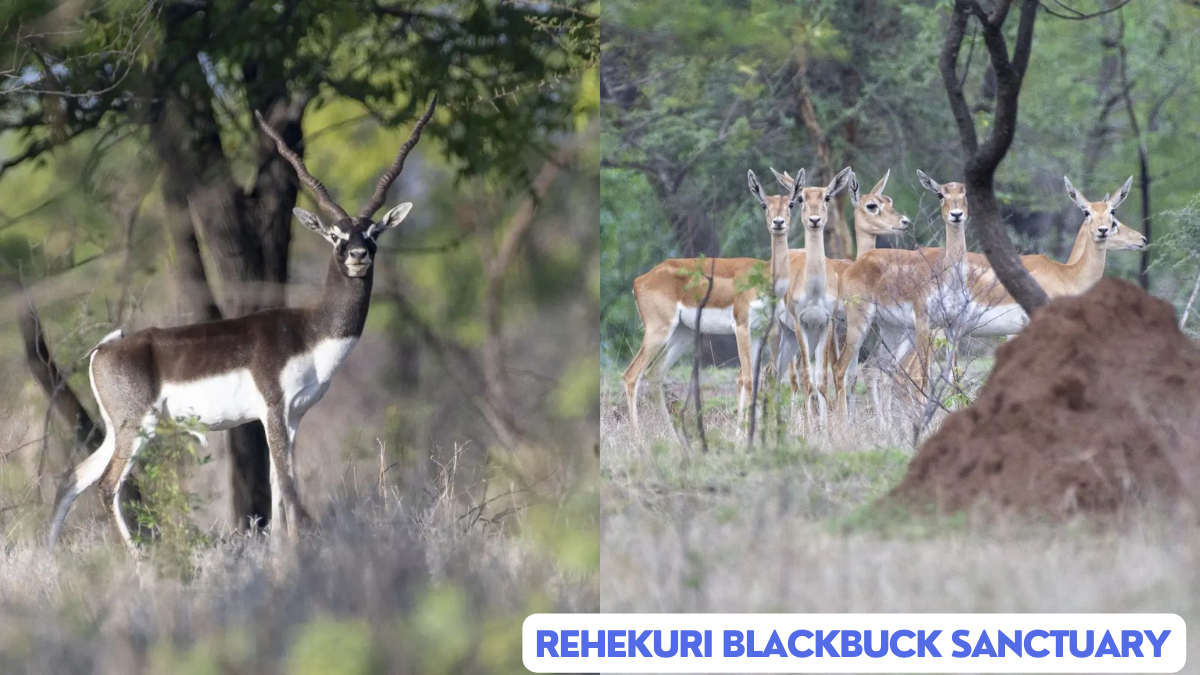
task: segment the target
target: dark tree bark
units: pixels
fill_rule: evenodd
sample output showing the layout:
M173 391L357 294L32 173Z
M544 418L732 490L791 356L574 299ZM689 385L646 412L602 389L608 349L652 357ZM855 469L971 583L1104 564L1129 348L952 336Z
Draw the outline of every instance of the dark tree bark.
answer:
M940 57L940 68L966 159L965 182L971 202L973 220L989 263L1005 288L1030 316L1049 300L1047 295L1025 268L1007 235L995 195L994 180L995 172L1010 147L1016 130L1018 103L1022 82L1030 56L1034 25L1038 9L1038 0L1022 0L1015 44L1011 55L1002 29L1014 0L998 0L990 14L975 0L956 0L947 35ZM995 97L991 135L980 146L971 110L966 101L957 70L958 57L970 17L978 19L995 78Z
M32 375L49 399L49 404L61 420L75 431L76 452L69 452L63 459L63 464L69 464L76 455L81 459L96 450L103 439L102 433L97 432L94 421L71 388L67 385L66 376L53 358L45 341L39 318L33 307L28 305L20 315L19 322L25 350L26 363Z
M164 196L173 216L168 227L175 254L173 274L179 303L189 322L230 318L285 304L292 208L295 204L299 188L291 166L276 152L272 141L260 135L256 148L258 170L251 192L244 191L234 179L220 140L220 126L212 103L217 96L209 87L197 54L189 54L177 63L159 63L153 77L154 103L150 110L150 140L164 170ZM266 525L270 517L269 450L261 423L251 423L228 431L232 512L237 526ZM300 143L302 117L310 97L305 93L288 94L283 74L268 64L252 64L243 68L248 100L293 148ZM202 234L219 281L220 298L214 293L204 268L196 233ZM169 34L179 26L168 15L166 29Z

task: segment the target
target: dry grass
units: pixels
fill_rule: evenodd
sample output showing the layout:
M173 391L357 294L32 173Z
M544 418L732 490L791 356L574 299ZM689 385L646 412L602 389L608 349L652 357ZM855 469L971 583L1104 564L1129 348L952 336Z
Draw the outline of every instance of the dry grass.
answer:
M317 530L295 547L272 545L263 536L231 535L197 548L183 566L160 558L152 546L138 565L126 558L102 520L74 527L64 545L52 554L33 542L9 542L0 555L0 672L8 674L84 673L209 675L219 673L358 674L397 673L524 672L520 659L520 626L528 613L598 611L593 578L599 562L595 494L582 488L569 495L546 496L513 511L514 502L497 502L476 519L467 502L452 495L453 476L429 485L426 498L410 494L346 494L324 514Z
M1200 554L1200 532L1192 524L1166 523L1149 514L1121 532L1099 531L1080 524L1057 527L1032 523L969 524L964 518L912 523L868 507L902 477L913 448L905 423L883 423L867 414L857 423L835 422L827 429L788 434L783 442L748 450L730 439L742 437L732 418L732 383L728 371L702 371L706 394L717 408L708 416L712 453L685 452L671 440L648 399L642 401L648 441L638 442L629 431L618 373L606 373L602 402L603 551L599 592L605 612L1175 612L1187 619L1200 617L1200 582L1194 569ZM672 373L678 392L686 375ZM1200 638L1191 636L1192 648L1200 647Z

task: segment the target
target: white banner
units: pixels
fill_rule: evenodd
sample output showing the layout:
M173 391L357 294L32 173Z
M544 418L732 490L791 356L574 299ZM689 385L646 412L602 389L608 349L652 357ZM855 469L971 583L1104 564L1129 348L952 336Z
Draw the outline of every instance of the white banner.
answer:
M1186 662L1186 626L1182 618L1173 614L534 614L523 624L523 659L525 667L536 673L751 673L820 672L935 673L966 672L989 673L1170 673L1180 671Z

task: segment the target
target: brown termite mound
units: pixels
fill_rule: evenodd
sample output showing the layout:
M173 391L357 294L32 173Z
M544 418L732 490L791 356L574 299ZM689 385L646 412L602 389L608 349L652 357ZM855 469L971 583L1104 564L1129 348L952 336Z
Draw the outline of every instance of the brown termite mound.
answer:
M1179 330L1172 306L1126 281L1105 278L1084 295L1058 299L1039 310L1023 333L998 349L994 369L973 405L948 417L938 432L920 447L903 480L882 502L919 512L1005 513L1060 520L1086 516L1107 520L1151 509L1195 515L1200 486L1200 347Z

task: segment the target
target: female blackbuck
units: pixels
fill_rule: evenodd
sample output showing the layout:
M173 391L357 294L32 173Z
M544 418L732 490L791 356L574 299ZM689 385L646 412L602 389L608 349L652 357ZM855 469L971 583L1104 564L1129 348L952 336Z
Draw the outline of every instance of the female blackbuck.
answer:
M952 334L1009 336L1020 332L1029 318L998 281L983 255L965 252L965 239L952 214L945 204L961 194L962 220L966 217L965 192L960 184L937 185L931 179L926 187L942 194L943 216L947 225L947 249L928 248L915 251L898 251L857 262L843 276L843 298L856 293L862 300L847 309L847 343L835 369L836 406L845 411L847 393L853 386L857 350L873 320L886 321L915 332L917 371L913 376L918 391L924 390L932 354L930 332L934 326L949 329ZM1113 198L1087 203L1066 178L1067 194L1086 215L1068 263L1059 263L1041 255L1023 255L1020 260L1051 298L1084 293L1103 276L1106 250L1134 250L1145 247L1145 237L1121 225L1115 216L1115 208L1128 196L1131 178Z
M264 425L269 445L272 501L271 528L274 537L284 523L291 538L297 537L302 513L295 483L293 456L294 441L302 416L324 396L334 374L361 337L370 304L377 237L404 220L412 205L404 202L392 209L379 221L371 220L435 110L436 96L380 179L371 199L354 218L345 212L271 127L256 113L256 120L334 221L327 227L316 214L298 208L293 210L299 221L325 238L334 247L323 296L315 307L266 310L235 319L170 328L150 328L125 336L118 329L90 352L90 382L107 432L101 447L66 475L57 496L49 542L53 546L72 502L84 489L99 481L105 506L127 547L134 549L119 503L120 488L143 441L153 436L159 417L195 419L208 430L222 430L257 420Z
M1116 194L1097 202L1088 202L1064 175L1064 187L1069 198L1083 212L1084 218L1067 263L1060 263L1041 255L1026 255L1021 257L1022 262L1050 298L1076 295L1086 292L1103 277L1107 250L1140 250L1147 244L1144 235L1123 225L1116 217L1116 209L1128 196L1132 183L1132 175ZM1005 336L1017 334L1027 323L1029 318L998 281L982 255L973 253L969 258L970 266L983 271L973 283L970 334L978 336Z
M669 259L634 280L633 293L644 328L643 343L623 376L631 424L638 434L637 393L643 374L651 380L663 418L669 420L661 378L694 340L692 331L721 335L733 334L737 342L739 360L738 391L738 415L740 419L752 391L751 369L760 345L752 344L751 333L772 321L775 309L752 282L755 268L764 265L763 261L751 258L715 258L711 259ZM751 170L748 174L749 189L763 209L771 242L770 275L776 296L782 298L788 282L788 237L793 209L802 195L803 171L799 171L794 190L783 196L767 196ZM708 291L708 279L711 274L713 288L697 322L697 309Z
M839 296L840 275L852 261L826 258L822 231L828 218L828 205L837 193L849 185L854 206L854 223L856 240L860 252L874 249L877 236L902 232L908 228L909 219L895 210L891 199L883 194L889 173L865 196L861 195L856 175L848 166L825 187L805 188L802 194L805 206L801 222L806 225L806 245L804 250L790 252L790 279L786 304L787 311L781 314L781 363L791 363L798 356L800 378L804 391L804 411L809 412L814 396L820 416L825 414L825 371L836 357L834 319L845 312ZM791 184L790 176L776 174L777 179L786 187ZM827 318L822 329L819 325L823 316ZM824 275L817 273L823 267Z

